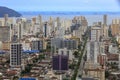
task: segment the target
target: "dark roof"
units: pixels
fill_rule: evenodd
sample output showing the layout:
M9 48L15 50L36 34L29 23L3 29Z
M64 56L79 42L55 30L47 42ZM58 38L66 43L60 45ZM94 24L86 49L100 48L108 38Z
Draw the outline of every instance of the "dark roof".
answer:
M38 53L40 51L38 50L27 50L23 51L23 53Z
M119 61L119 54L107 54L108 60L109 61Z

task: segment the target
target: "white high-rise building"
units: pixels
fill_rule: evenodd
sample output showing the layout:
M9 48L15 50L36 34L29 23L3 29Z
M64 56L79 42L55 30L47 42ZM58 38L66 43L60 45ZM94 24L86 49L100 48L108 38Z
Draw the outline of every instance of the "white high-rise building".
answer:
M59 30L56 31L56 38L64 38L65 30L63 27L60 27Z
M99 47L99 42L88 42L87 45L87 61L91 61L95 63L97 63L97 57L100 52Z
M10 66L13 67L21 66L21 62L22 52L22 44L18 43L12 43L10 47Z
M99 41L100 40L101 32L101 28L99 27L92 27L91 30L91 35L90 33L91 41Z

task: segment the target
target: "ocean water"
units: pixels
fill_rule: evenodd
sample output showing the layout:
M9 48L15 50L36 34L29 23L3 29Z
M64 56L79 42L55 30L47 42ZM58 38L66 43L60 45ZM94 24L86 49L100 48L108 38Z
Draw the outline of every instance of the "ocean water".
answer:
M103 15L106 14L107 14L107 24L110 25L111 24L113 19L120 19L120 12L22 12L20 13L24 16L22 17L30 18L40 15L42 16L43 21L46 21L50 18L49 17L57 18L55 17L60 17L60 19L72 19L76 16L85 16L88 22L89 27L90 26L94 23L92 22L103 22Z

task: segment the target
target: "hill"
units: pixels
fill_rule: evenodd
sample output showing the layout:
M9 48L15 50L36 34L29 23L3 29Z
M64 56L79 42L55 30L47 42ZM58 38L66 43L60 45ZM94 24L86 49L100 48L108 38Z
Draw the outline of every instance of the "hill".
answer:
M14 10L9 8L0 6L0 17L4 17L4 14L8 14L10 18L11 17L18 17L23 16L21 14Z

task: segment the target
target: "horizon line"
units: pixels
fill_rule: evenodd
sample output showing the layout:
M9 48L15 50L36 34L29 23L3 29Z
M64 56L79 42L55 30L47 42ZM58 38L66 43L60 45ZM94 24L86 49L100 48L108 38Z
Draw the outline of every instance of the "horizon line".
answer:
M113 13L120 12L120 11L19 11L18 9L18 12L109 12Z

